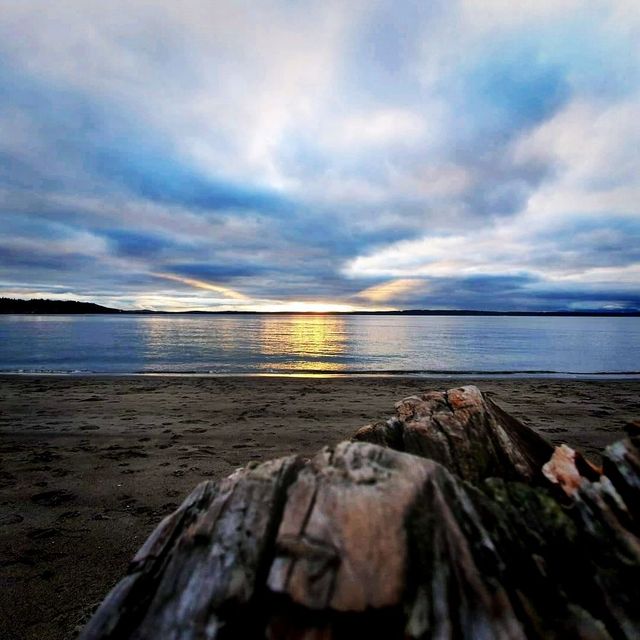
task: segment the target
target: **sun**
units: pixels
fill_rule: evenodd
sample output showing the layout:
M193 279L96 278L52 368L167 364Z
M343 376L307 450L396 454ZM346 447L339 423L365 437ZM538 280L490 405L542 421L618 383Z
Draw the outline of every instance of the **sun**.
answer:
M255 309L259 311L270 312L287 312L298 313L302 312L315 313L352 312L360 310L359 308L349 304L333 303L319 301L315 302L307 301L297 301L293 302L284 302L276 304L272 304L256 305Z

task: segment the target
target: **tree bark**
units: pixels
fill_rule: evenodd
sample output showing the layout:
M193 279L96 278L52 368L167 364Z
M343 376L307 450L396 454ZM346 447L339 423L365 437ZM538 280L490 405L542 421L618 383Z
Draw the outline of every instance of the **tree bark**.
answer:
M395 416L384 422L366 426L356 431L353 440L370 442L434 460L440 463L464 480L475 482L488 477L500 477L511 480L542 481L541 468L553 454L553 448L546 440L505 412L473 385L442 392L430 391L420 396L412 396L397 403Z
M359 429L353 440L324 449L309 461L293 456L241 469L225 480L200 484L176 512L165 519L138 552L125 578L110 593L83 632L84 640L132 638L140 639L291 638L512 638L639 638L640 623L640 453L634 437L610 446L604 455L603 470L594 469L570 450L556 449L500 409L473 386L406 399L396 406L396 415L387 422Z

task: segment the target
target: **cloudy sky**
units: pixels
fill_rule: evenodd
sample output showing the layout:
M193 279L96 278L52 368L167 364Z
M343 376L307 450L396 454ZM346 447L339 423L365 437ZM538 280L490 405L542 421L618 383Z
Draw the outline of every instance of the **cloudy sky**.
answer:
M84 299L123 308L300 309L419 308L542 309L640 308L640 7L637 0L443 0L425 1L197 0L0 0L0 296Z

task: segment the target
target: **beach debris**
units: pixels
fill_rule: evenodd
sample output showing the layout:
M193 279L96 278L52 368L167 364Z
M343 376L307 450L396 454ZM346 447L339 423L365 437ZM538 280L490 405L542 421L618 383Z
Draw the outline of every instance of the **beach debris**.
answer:
M556 447L550 460L542 466L542 471L545 477L553 484L557 484L568 496L572 496L578 490L585 478L592 480L597 480L601 474L601 470L597 468L580 454L565 444Z
M132 560L127 574L112 590L81 633L82 640L171 638L206 639L238 638L305 639L356 638L582 638L587 639L638 638L640 627L640 442L633 437L610 446L604 454L602 471L583 464L572 449L552 446L503 411L473 386L442 392L430 392L400 402L391 420L359 429L353 440L323 449L309 460L292 456L242 468L224 480L202 482L174 513L164 519Z
M511 480L540 481L542 465L552 456L553 446L536 433L505 412L475 386L467 386L446 391L428 391L421 395L407 398L395 404L396 415L386 421L363 427L356 432L353 439L377 444L431 459L442 464L461 478L473 482L489 477L500 477Z

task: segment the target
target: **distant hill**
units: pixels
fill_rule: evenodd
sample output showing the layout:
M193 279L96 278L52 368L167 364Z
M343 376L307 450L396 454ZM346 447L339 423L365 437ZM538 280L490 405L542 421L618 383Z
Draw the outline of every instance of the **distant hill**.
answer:
M18 299L0 298L0 314L111 314L122 313L120 310L86 302L40 299L22 300Z

